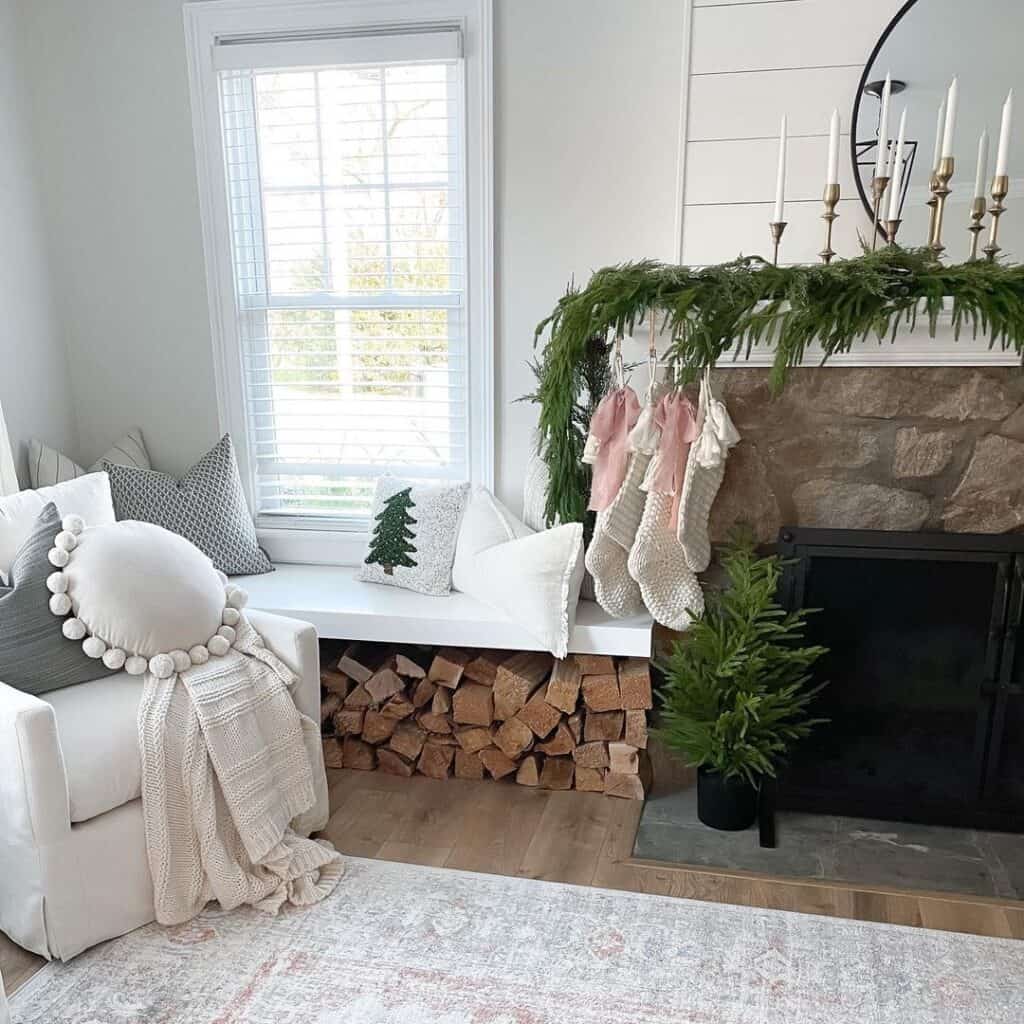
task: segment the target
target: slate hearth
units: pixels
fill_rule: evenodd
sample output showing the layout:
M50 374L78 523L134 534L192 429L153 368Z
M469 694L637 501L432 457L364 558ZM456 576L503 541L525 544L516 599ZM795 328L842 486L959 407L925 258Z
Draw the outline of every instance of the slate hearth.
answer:
M897 888L953 892L1008 899L1024 899L1024 837L1013 834L783 811L778 814L778 848L760 848L756 827L740 833L717 832L699 823L696 813L696 787L683 786L651 796L645 805L635 843L633 857L708 867L749 871L777 876Z

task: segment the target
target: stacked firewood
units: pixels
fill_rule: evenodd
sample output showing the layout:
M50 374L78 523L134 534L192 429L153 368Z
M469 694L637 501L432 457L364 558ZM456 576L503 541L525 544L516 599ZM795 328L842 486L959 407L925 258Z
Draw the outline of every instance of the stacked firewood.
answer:
M646 751L648 735L647 712L653 704L648 660L598 655L573 655L559 661L544 653L485 650L393 648L380 644L352 643L336 659L327 657L321 673L322 691L321 718L327 767L385 771L402 777L418 773L438 779L513 779L521 785L557 790L577 789L642 800L651 782Z

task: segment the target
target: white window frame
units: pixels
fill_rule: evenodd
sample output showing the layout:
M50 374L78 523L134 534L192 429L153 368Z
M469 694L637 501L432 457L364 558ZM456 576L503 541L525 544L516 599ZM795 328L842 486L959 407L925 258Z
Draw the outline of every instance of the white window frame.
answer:
M191 0L183 6L194 138L220 429L233 437L247 500L254 509L255 466L248 433L241 342L236 313L235 287L219 105L219 84L213 54L218 38L365 30L431 23L458 25L463 37L466 97L466 210L468 377L468 454L471 483L494 488L494 252L492 0ZM361 560L368 534L299 523L258 530L260 541L273 561L352 565Z

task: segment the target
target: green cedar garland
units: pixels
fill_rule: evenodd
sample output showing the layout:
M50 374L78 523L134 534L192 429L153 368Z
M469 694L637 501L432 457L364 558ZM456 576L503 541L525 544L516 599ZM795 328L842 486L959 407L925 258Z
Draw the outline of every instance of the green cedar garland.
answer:
M396 566L412 568L418 564L408 556L418 550L409 542L414 536L408 526L417 522L406 510L416 506L411 497L411 486L385 499L383 510L375 517L376 524L365 564L380 564L387 575L392 575Z
M743 359L756 344L775 351L770 384L776 393L784 387L789 368L800 364L810 343L820 342L825 359L869 338L892 341L901 324L913 328L921 314L932 337L945 299L951 300L954 336L965 329L988 336L990 345L1024 354L1024 266L980 261L944 266L929 249L888 248L828 265L774 267L759 257L747 257L725 264L697 269L644 261L597 270L584 289L571 289L537 328L536 337L551 329L538 361L539 449L551 473L546 512L548 521L584 521L588 480L579 463L580 447L577 425L583 384L579 371L592 340L614 332L630 333L653 307L673 339L665 358L675 379L684 384L695 380L704 368L729 359Z

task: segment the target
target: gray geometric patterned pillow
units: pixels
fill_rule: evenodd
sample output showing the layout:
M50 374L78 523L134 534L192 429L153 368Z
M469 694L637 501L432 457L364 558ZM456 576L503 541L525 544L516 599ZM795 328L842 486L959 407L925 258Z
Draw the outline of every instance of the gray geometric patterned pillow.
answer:
M226 435L179 480L165 473L105 463L104 467L108 473L117 520L128 519L152 523L185 537L208 556L217 568L228 575L268 573L274 568L258 544L255 528L245 500L231 438Z
M61 517L52 501L43 508L16 557L11 570L9 587L0 586L0 681L24 692L40 694L70 685L92 681L113 673L101 661L91 659L83 652L81 644L69 642L63 635L60 622L49 609L50 593L45 582L55 570L47 558L56 534L60 531Z

